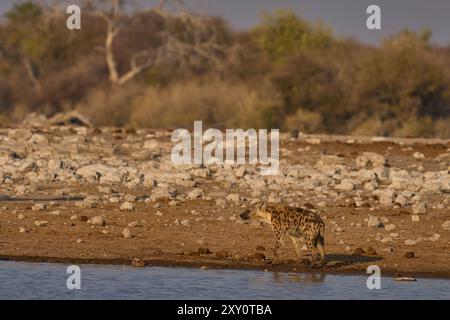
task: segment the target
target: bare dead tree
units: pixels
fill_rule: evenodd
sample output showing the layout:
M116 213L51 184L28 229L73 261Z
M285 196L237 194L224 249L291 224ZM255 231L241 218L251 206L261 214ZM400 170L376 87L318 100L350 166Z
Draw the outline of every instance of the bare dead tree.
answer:
M42 85L37 76L37 72L36 69L28 58L24 57L22 60L26 73L29 79L33 85L36 91L40 92L42 89Z
M103 49L111 83L118 85L123 85L144 71L158 64L164 59L175 59L192 55L196 55L213 62L218 63L216 56L217 52L223 49L217 43L217 31L209 26L207 17L193 14L185 10L177 14L171 13L165 10L168 0L161 0L158 5L150 10L162 17L167 24L174 20L179 19L186 28L186 31L191 35L192 41L185 41L177 37L166 28L160 35L163 40L164 44L153 54L146 50L135 53L130 60L130 69L125 73L121 75L118 70L118 65L114 53L114 42L120 32L126 25L122 7L124 4L124 0L109 0L110 5L109 10L97 10L95 11L106 23L107 28L104 47ZM183 4L182 0L171 0L181 7Z

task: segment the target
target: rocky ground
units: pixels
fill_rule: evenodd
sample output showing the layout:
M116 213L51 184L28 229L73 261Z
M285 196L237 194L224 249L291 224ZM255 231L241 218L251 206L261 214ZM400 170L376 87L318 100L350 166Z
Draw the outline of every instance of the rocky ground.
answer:
M282 264L271 265L273 240L270 228L259 223L242 221L238 215L253 201L283 202L292 205L313 207L326 223L326 247L328 264L316 272L365 272L367 265L378 264L384 274L394 274L450 277L450 142L441 140L419 140L299 135L296 139L289 134L281 134L280 175L263 177L256 166L175 166L170 161L171 143L169 130L144 130L82 127L78 126L0 128L0 258L17 260L132 264L136 266L151 265L239 268L255 268L271 270L298 271L308 270L308 252L305 250L305 260L299 261L290 242L284 249Z

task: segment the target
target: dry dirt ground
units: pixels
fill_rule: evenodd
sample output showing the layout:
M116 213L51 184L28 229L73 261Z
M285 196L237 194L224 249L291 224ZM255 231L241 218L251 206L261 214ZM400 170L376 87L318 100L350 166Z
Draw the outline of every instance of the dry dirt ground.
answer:
M324 219L326 226L325 240L328 264L314 272L337 273L365 273L367 266L375 264L381 267L382 274L422 276L450 277L450 230L444 222L450 220L449 197L450 142L442 140L391 140L356 137L306 136L291 138L289 134L281 135L281 175L277 177L262 177L254 166L236 167L209 167L191 166L179 168L170 163L169 154L172 144L169 130L157 131L107 128L55 127L45 128L0 128L0 259L60 262L179 266L276 270L292 272L310 270L307 260L311 256L304 250L304 259L298 259L291 243L287 241L280 264L272 265L273 239L270 226L242 221L238 215L253 201L262 200L301 206L308 204Z

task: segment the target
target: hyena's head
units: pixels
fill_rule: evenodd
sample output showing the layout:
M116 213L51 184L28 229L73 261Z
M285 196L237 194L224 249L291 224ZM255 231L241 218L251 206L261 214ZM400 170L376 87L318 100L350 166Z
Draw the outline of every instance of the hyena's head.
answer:
M258 220L265 223L271 223L271 212L267 210L267 207L265 203L259 203L249 208L243 212L240 216L243 220Z

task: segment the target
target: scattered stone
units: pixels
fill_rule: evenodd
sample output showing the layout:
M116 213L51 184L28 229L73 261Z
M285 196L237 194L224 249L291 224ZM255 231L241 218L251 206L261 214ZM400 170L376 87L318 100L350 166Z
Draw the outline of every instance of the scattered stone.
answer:
M387 243L392 241L393 239L390 237L386 237L382 239L381 238L381 243Z
M126 238L131 238L132 236L131 230L129 228L125 228L122 232L123 237Z
M129 202L135 202L137 200L137 196L136 195L128 194L124 197L124 201Z
M183 219L185 220L181 220L180 223L182 226L189 227L190 225L190 223L188 219Z
M409 204L409 202L408 198L401 194L399 195L395 198L395 199L394 203L400 205L402 207L404 207Z
M380 219L376 216L374 216L370 215L368 219L368 227L375 227L377 228L382 226L382 222L381 224Z
M240 167L235 171L235 175L236 177L240 177L240 178L245 176L248 173L247 170L243 167L242 166Z
M411 218L412 222L419 222L420 220L420 216L418 215L411 215Z
M106 220L104 216L95 216L87 221L88 225L89 224L95 225L102 226L106 225Z
M380 193L380 204L387 205L392 205L393 202L395 198L395 192L389 189L387 189Z
M46 205L43 203L38 203L34 205L33 205L31 209L33 210L31 211L42 211L46 209Z
M226 200L234 202L236 202L236 203L240 201L241 199L240 195L238 194L229 194L226 198Z
M413 155L414 158L417 159L424 159L425 157L423 153L418 152L414 152Z
M138 227L142 227L142 224L141 223L137 221L132 221L134 222L130 222L127 226L130 228Z
M426 213L427 209L426 204L423 202L418 202L414 204L413 203L412 209L413 213L417 215L418 214L422 214Z
M46 226L48 225L48 221L41 220L39 221L35 221L34 224L39 227Z
M218 200L217 198L215 202L218 207L225 208L226 206L226 201L225 199L219 198Z
M448 220L444 222L441 226L444 230L449 231L450 231L450 220Z
M174 207L178 205L178 201L174 200L170 200L172 201L169 201L168 205L170 206L168 207Z
M145 267L145 262L142 260L138 258L133 258L131 262L131 265L134 267L136 267L140 268Z
M360 168L370 168L374 167L385 166L387 163L385 157L376 153L370 152L363 152L362 155L358 156L356 159L356 166Z
M124 202L120 207L120 210L125 211L134 211L134 207L133 203L126 201L128 202Z
M418 241L409 239L404 241L405 245L409 246L413 246L417 244L417 242Z
M187 198L191 200L194 200L200 198L204 195L204 193L203 189L199 188L194 188L187 194Z
M439 240L440 236L439 234L434 234L428 238L429 241L434 242Z
M396 281L418 281L415 278L411 277L406 277L398 276L393 279Z
M385 225L384 229L386 230L384 231L390 232L394 230L395 230L396 226L393 224L388 224L386 225Z

